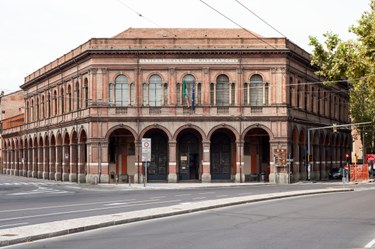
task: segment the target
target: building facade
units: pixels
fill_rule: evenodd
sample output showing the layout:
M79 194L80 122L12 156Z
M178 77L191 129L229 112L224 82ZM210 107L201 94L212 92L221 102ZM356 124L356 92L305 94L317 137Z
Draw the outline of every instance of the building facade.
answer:
M343 84L323 85L311 66L309 54L285 38L266 38L241 29L135 29L131 28L111 38L92 39L26 77L23 85L25 112L25 123L19 132L13 129L4 130L3 157L4 172L23 176L83 183L143 182L146 164L142 160L142 138L151 138L151 160L147 165L148 181L176 182L193 181L205 182L220 181L234 181L238 182L263 180L278 183L301 180L307 177L306 157L308 128L349 122L347 85ZM351 140L350 132L326 130L320 130L310 133L312 161L309 173L313 179L328 179L328 169L342 165L345 161L345 152L349 151Z

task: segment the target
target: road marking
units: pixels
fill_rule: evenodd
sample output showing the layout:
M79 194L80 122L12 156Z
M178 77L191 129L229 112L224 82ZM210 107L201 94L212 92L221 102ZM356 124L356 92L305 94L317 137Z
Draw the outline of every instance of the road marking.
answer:
M196 200L206 199L208 197L196 197L191 199Z
M174 195L177 197L185 196L189 196L193 194L180 194L178 195Z
M58 194L71 193L73 192L63 190L59 190L50 188L42 187L38 187L38 189L25 192L13 193L7 195L10 196L27 195L37 194L52 193Z
M114 206L112 207L105 207L88 209L80 210L75 210L63 212L59 212L44 214L33 215L27 216L17 217L0 219L0 221L5 221L18 220L22 219L35 218L51 216L63 215L76 213L80 213L105 210L111 209L115 209L119 207L120 206ZM157 202L147 203L142 203L131 205L127 205L128 207L135 206L139 206L153 204L158 204L174 202L179 202L182 200L172 200L168 201Z
M96 202L86 203L72 204L66 205L50 206L42 207L28 208L20 209L4 210L0 210L0 213L20 212L27 211L45 209L51 209L67 207L71 207L84 206L90 205L107 204L113 202L120 202L117 200L115 201ZM129 199L128 202L132 201L136 201L136 199Z
M252 193L237 193L237 195L250 195Z
M160 196L156 197L151 197L148 199L157 199L166 198L166 196Z
M375 244L375 239L374 239L371 241L367 244L366 244L364 248L372 248Z
M202 193L197 193L201 195L210 194L214 194L217 192L200 192Z
M23 222L21 223L17 223L4 225L0 225L0 227L10 227L24 225L30 224L27 222Z

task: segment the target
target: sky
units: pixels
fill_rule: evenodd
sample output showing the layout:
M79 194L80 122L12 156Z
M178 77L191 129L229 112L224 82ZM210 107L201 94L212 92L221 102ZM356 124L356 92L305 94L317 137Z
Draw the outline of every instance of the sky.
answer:
M203 1L216 9L234 21L242 27L266 37L281 37L281 35L256 17L234 0L157 0L10 0L0 0L0 90L6 94L18 90L23 83L25 77L92 38L109 38L129 28L240 28L236 25L208 7ZM308 35L315 36L323 41L322 34L331 31L338 34L342 40L346 40L356 38L348 30L351 25L355 25L365 11L369 11L370 0L237 0L275 28L289 39L310 53L312 49L309 44Z

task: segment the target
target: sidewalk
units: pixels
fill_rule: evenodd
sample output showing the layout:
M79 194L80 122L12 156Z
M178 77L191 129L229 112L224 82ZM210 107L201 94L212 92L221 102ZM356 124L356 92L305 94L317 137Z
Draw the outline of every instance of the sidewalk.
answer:
M109 215L104 215L75 219L38 224L0 230L0 247L10 245L48 238L80 232L86 231L99 228L139 221L190 213L216 208L255 202L291 197L326 193L343 192L352 191L349 185L345 188L336 188L292 191L253 195L195 202L183 203L166 207L155 208L121 213L117 213ZM188 186L181 186L182 184L146 184L147 189L173 188L200 187L216 187L224 185L219 183L218 184L212 183L206 185L201 183L193 184L189 183ZM130 188L135 189L140 188L144 188L143 184L133 184ZM233 185L244 185L244 183L238 184Z

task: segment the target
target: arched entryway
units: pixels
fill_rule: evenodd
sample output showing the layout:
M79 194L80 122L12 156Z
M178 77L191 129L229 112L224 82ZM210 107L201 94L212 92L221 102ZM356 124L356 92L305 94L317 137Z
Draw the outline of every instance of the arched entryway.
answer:
M260 176L264 176L264 181L269 181L270 167L270 138L268 132L261 128L254 128L247 132L246 136L245 134L244 152L245 174L249 175L249 181L258 181L260 178Z
M144 136L144 138L151 138L151 162L149 162L148 168L147 174L148 172L147 179L149 181L155 181L157 180L162 181L166 181L168 176L168 138L166 134L162 131L157 129L154 129L147 132Z
M199 133L192 129L187 129L180 134L177 139L178 149L177 153L178 171L178 180L199 180L201 171L200 167L201 153L201 144L202 139Z
M235 138L233 134L229 131L224 129L220 129L215 131L211 137L210 154L210 161L211 169L210 167L211 177L212 180L231 180L231 176L234 171L235 148Z
M134 176L137 171L135 164L135 139L132 133L128 130L124 128L120 128L115 130L110 134L109 139L108 151L109 167L109 183L122 182L127 182L128 178L130 175Z

